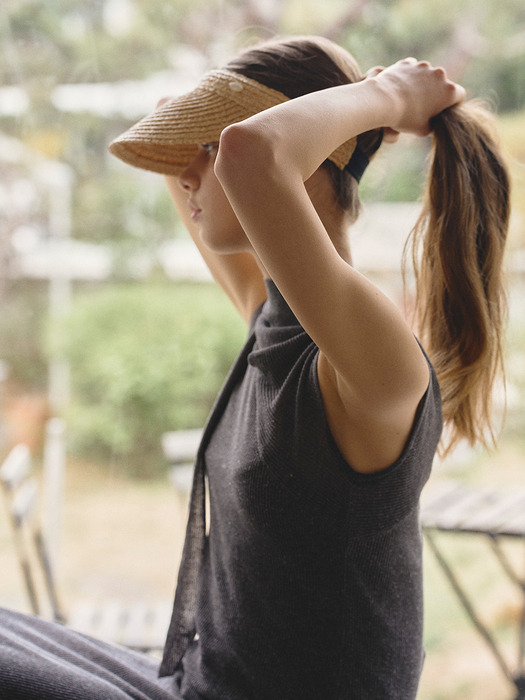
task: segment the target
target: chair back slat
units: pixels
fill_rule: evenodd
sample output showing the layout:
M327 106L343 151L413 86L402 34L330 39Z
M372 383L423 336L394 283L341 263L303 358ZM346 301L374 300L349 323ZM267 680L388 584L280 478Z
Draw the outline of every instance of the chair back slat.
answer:
M31 521L36 513L37 508L38 490L38 485L35 478L30 477L20 485L12 499L10 508L15 527L20 528Z
M31 469L31 455L28 447L23 444L18 444L11 450L0 468L0 480L7 491L12 491L17 488L20 483L27 477Z
M47 545L40 525L39 500L39 483L32 473L32 457L27 445L19 444L11 450L0 468L0 480L6 499L7 508L12 527L16 551L31 610L36 615L45 614L59 623L65 620L60 604Z

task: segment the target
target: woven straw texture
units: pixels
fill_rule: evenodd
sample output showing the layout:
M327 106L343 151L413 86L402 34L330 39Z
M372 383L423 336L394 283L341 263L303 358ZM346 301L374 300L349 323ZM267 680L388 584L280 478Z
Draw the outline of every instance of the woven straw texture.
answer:
M199 143L218 141L222 131L226 126L243 120L257 113L288 100L286 96L255 81L227 70L215 70L206 74L199 85L191 92L169 101L140 121L112 142L109 147L110 152L123 161L133 166L168 175L179 175L196 154ZM346 165L355 147L355 138L343 144L329 157L341 170Z

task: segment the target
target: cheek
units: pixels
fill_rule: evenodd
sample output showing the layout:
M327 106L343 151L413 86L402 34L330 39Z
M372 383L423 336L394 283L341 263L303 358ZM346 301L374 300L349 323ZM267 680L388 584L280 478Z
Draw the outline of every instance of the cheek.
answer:
M201 186L202 201L205 205L201 221L201 237L204 243L215 252L224 253L232 253L244 251L250 248L248 241L231 205L222 188L214 176L202 181Z
M237 229L241 229L239 222L231 205L223 190L217 182L210 190L210 199L211 205L209 212L215 222L217 227L222 229L229 228L233 230Z

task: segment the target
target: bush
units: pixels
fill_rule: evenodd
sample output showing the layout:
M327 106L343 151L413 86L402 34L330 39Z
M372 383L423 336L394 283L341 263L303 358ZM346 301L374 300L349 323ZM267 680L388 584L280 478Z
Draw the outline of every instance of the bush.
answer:
M84 294L74 302L73 310L59 331L62 341L58 343L71 365L72 400L68 418L71 451L78 456L117 461L132 476L153 476L165 465L161 452L160 439L164 431L202 426L231 364L246 336L245 326L221 291L211 284L177 285L159 282L154 284L131 284L115 285Z
M0 359L8 364L10 381L16 386L32 391L38 391L45 389L48 379L48 370L47 359L42 345L42 336L44 335L49 301L47 284L23 279L8 282L1 298L2 310L0 317Z

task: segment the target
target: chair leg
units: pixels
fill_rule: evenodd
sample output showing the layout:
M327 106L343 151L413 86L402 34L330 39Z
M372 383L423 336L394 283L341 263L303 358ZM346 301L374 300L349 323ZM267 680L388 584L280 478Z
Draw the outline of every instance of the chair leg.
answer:
M58 623L65 624L67 619L62 610L59 601L51 564L45 541L40 530L37 530L34 534L35 545L40 559L44 575L46 587L52 609L53 620Z
M479 617L461 585L439 549L434 539L430 534L428 530L424 531L426 539L438 562L446 576L449 582L472 622L480 634L485 640L501 670L507 679L514 684L520 693L525 692L525 686L522 691L520 683L523 681L515 678L510 670L495 641L489 630ZM525 695L521 694L515 700L525 700Z
M29 599L31 610L34 615L40 615L40 610L36 591L32 576L31 568L29 562L24 558L20 563L25 584Z

